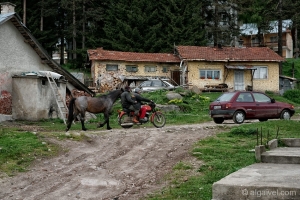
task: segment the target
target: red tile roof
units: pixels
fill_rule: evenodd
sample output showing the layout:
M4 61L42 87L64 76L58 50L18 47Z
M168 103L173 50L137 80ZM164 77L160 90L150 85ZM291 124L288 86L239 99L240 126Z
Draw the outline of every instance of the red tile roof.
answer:
M166 53L143 53L129 52L113 51L103 50L103 48L96 48L98 49L93 49L86 51L88 52L89 60L100 60L104 61L105 60L122 61L137 62L137 61L146 62L159 62L172 63L176 63L180 62L180 58L172 54Z
M285 60L271 49L267 47L241 47L243 48L235 47L224 47L220 48L214 47L187 46L178 46L176 47L181 58L186 60L213 61L267 61L280 62Z

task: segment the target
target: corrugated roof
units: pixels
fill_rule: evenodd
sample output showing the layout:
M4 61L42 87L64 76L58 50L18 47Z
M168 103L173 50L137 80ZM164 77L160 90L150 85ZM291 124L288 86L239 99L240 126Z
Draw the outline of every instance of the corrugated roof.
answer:
M187 46L177 46L176 48L181 59L193 61L193 60L204 61L223 61L221 62L228 61L262 61L266 62L267 61L280 62L284 61L284 59L268 47L241 47L243 48L235 47L224 47L220 48L214 47Z
M89 60L100 60L104 61L105 60L124 61L135 62L139 61L144 62L159 62L172 63L176 63L180 62L180 59L176 56L172 54L166 53L143 53L131 52L113 51L105 50L102 48L98 48L96 49L91 49L86 52L88 52Z
M7 13L3 14L0 14L0 25L7 21L14 16L15 13Z

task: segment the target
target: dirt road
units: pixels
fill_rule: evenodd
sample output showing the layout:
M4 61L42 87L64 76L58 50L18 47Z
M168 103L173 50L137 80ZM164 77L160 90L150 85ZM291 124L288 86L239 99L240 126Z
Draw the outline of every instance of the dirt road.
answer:
M52 200L56 199L69 200L79 199L98 200L114 199L123 200L139 199L152 192L154 192L163 187L167 182L165 175L172 171L172 167L178 162L183 161L195 166L193 171L196 171L202 162L189 155L194 142L215 134L223 128L234 124L225 124L218 126L212 122L194 125L168 126L160 129L154 128L122 129L114 129L110 131L101 130L84 132L73 130L69 133L78 134L86 134L89 139L84 142L78 142L70 140L58 141L52 139L52 142L58 143L68 151L57 157L38 161L28 172L22 173L14 177L5 177L0 180L0 200L7 200L18 199L27 200Z

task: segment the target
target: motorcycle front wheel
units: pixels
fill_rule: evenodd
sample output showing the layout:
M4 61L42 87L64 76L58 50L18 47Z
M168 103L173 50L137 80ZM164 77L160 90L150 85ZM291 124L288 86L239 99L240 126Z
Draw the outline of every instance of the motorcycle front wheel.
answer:
M131 123L131 118L126 115L128 114L125 114L120 117L118 115L118 122L121 127L126 128L131 128L133 125L132 121Z
M158 112L157 112L155 113L154 113L152 117L153 117L151 122L152 122L153 125L158 128L162 128L165 124L166 123L166 119L165 117L162 113Z

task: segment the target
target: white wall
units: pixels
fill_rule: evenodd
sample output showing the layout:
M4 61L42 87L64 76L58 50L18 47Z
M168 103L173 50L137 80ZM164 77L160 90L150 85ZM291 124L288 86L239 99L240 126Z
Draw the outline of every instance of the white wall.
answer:
M0 91L5 90L11 93L12 91L12 75L22 72L36 71L45 70L52 70L49 66L41 63L41 60L37 53L33 50L31 46L24 41L25 40L21 34L11 22L8 21L1 25L0 26Z

